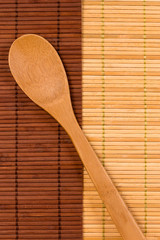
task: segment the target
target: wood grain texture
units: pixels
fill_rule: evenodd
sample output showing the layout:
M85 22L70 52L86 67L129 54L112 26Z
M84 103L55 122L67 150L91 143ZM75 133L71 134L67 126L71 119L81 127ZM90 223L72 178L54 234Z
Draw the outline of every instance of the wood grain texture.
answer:
M1 208L0 221L0 239L18 239L22 240L33 239L43 239L47 240L52 239L82 239L82 165L74 148L66 133L58 125L47 113L38 107L17 87L9 71L7 61L8 51L11 44L15 38L25 33L38 33L51 41L59 52L66 68L69 81L74 110L80 123L81 123L81 32L80 25L81 13L80 0L72 1L65 0L55 1L47 0L43 1L25 0L9 0L5 1L0 1L0 30L1 28L0 47L1 54L0 61L1 65L0 70L0 172L0 204ZM74 10L69 14L71 5Z

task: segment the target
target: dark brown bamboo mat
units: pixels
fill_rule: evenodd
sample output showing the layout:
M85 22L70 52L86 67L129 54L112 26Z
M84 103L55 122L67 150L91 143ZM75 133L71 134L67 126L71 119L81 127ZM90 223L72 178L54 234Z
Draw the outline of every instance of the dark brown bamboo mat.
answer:
M55 120L44 111L37 106L19 89L10 73L8 65L8 53L10 45L18 36L28 33L32 33L39 34L49 40L59 53L65 66L69 81L71 94L74 110L80 124L81 122L81 2L78 0L61 0L57 1L53 0L0 0L0 80L0 239L10 240L12 239L25 240L32 239L36 240L43 239L47 240L56 239L82 239L82 165L76 152L68 136Z

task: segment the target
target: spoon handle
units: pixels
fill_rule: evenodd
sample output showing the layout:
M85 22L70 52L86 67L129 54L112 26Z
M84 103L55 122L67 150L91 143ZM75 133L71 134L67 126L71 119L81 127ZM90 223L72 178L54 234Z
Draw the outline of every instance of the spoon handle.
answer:
M144 240L146 239L137 224L135 220L131 214L109 176L96 155L94 151L86 138L76 120L71 113L70 117L66 116L66 124L63 124L63 126L69 135L82 161L87 171L97 190L100 196L112 218L119 232L124 240Z

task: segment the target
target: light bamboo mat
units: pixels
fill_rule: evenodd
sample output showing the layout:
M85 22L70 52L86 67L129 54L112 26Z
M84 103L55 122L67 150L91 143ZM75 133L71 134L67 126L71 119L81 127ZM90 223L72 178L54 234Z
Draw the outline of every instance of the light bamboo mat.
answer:
M83 40L83 129L106 169L111 177L148 240L156 239L160 239L160 126L160 1L150 0L123 1L93 0L83 0L82 6ZM84 191L83 224L84 240L121 240L120 236L115 227L108 213L102 203L90 179L84 170Z

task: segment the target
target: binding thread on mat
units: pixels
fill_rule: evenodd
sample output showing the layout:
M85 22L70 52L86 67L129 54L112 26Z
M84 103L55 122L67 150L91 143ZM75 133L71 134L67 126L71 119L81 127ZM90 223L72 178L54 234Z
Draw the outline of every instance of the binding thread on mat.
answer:
M101 9L101 41L101 45L102 63L102 163L104 167L105 165L105 63L104 46L104 0L102 0ZM106 210L104 205L103 203L102 212L102 236L103 240L105 239L105 212Z
M144 232L146 236L147 232L147 88L146 71L146 0L144 0L143 5L144 3L144 155L145 173L145 181L144 185L145 191L145 203L144 201L145 207L145 227Z
M20 239L19 238L18 233L19 235L19 230L18 213L18 87L16 81L15 83L15 210L16 228L16 240ZM18 0L15 0L15 39L17 38L18 34Z

